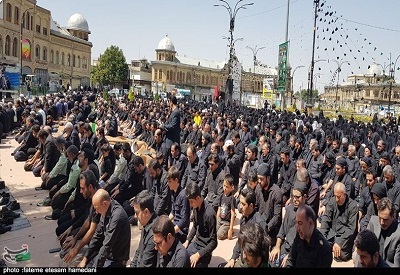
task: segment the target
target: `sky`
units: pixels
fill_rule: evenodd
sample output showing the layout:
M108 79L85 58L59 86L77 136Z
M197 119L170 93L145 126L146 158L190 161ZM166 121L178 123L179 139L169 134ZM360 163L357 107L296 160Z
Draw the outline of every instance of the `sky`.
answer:
M51 11L52 17L59 25L66 27L69 17L76 13L82 14L88 22L91 33L88 39L93 43L92 59L96 59L111 45L118 46L123 52L128 63L133 59L145 58L151 61L156 57L155 51L160 40L167 35L172 40L178 55L216 61L227 61L229 57L229 41L222 37L229 37L229 22L230 14L226 8L213 5L224 4L219 0L172 0L168 1L154 0L143 1L139 0L97 1L80 0L56 1L52 0L37 0L37 5ZM369 66L375 61L388 75L391 55L393 63L400 54L400 20L397 20L400 0L321 0L316 25L314 55L315 64L314 73L314 87L321 93L325 86L336 85L338 65L342 64L338 82L342 84L349 74L366 74ZM249 47L255 50L261 48L257 53L257 60L261 63L273 68L277 66L279 45L285 42L287 30L289 43L289 62L291 67L296 70L294 74L294 91L307 88L313 47L314 9L313 0L290 0L288 18L287 13L288 0L243 0L237 5L255 3L237 10L235 18L234 40L241 37L244 41L236 40L235 48L238 59L246 70L253 67L253 52ZM226 0L233 11L238 0ZM394 73L396 79L400 79L400 71ZM400 57L395 66L400 67Z

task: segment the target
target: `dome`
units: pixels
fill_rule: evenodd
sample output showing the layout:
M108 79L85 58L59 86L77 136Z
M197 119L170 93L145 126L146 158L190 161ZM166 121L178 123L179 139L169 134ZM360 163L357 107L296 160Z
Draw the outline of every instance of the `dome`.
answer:
M67 24L67 29L78 30L90 33L87 20L80 14L78 13L76 13L70 17Z
M164 50L171 51L175 52L175 48L174 45L171 40L168 36L167 34L166 37L165 37L159 42L157 50Z
M372 75L382 75L382 72L378 64L374 62L370 67L368 70L368 73Z

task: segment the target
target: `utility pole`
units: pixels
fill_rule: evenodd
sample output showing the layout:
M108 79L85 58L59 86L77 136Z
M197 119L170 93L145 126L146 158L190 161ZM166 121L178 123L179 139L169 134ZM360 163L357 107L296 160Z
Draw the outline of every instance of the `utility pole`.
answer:
M281 109L283 112L286 106L286 97L288 86L287 78L286 76L285 82L285 88L282 92L281 97ZM290 0L287 0L287 8L286 27L285 38L285 42L288 42L289 21L290 4ZM285 64L286 71L286 75L287 75L288 66L289 53L286 59L286 66Z
M314 0L314 4L315 8L314 13L314 21L313 38L312 57L311 61L311 65L309 73L309 81L308 96L307 105L306 105L308 109L308 114L309 116L312 112L313 103L311 102L313 86L313 82L314 64L315 42L316 38L316 32L317 26L316 28L317 22L319 4L319 0Z

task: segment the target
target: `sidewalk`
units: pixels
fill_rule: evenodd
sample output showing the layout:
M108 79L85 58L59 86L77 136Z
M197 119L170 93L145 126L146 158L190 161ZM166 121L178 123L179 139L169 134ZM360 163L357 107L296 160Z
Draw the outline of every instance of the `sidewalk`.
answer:
M12 250L20 250L25 243L31 255L31 259L27 261L16 262L15 264L6 262L9 267L59 267L61 262L59 253L50 254L49 249L60 247L55 232L58 222L51 220L45 220L44 216L51 213L51 207L39 207L35 204L48 195L48 191L35 191L35 187L41 185L41 179L33 176L32 172L25 172L23 166L25 162L16 162L11 155L18 143L11 137L3 139L0 145L0 176L5 182L7 187L13 196L20 204L23 213L29 221L31 226L13 231L10 231L0 235L0 250L3 256L5 247ZM234 239L230 240L218 241L218 247L214 250L212 259L209 267L217 267L219 263L223 262L231 257L233 248L236 242L239 231L239 221L240 215L235 219L234 234ZM137 226L131 226L131 232L132 233L130 259L134 256L140 237L140 231ZM353 267L352 261L341 263L333 262L332 267Z

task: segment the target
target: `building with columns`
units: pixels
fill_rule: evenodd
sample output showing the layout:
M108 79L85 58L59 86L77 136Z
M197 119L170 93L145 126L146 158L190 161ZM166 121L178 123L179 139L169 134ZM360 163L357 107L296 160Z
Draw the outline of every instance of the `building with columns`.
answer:
M320 95L320 99L327 108L346 110L352 110L356 112L366 113L377 112L388 108L389 104L391 105L390 109L394 109L397 114L400 110L399 106L400 102L400 85L395 80L393 76L393 72L385 72L379 63L373 63L365 73L350 75L347 77L347 81L338 85L324 87L324 93Z
M52 77L66 88L69 84L73 88L90 85L91 57L92 44L89 40L90 31L87 20L80 14L75 14L70 17L64 28L52 18L51 12L43 7L38 6L36 0L1 0L0 5L0 62L7 71L18 73L22 72L23 77L31 74L36 75L41 85L47 85ZM17 90L14 79L13 88Z
M221 94L225 91L226 81L228 77L228 65L225 61L219 62L196 58L189 57L185 55L179 55L176 50L175 46L170 38L166 35L159 43L155 50L156 56L156 60L151 61L151 81L142 81L143 85L154 93L159 92L168 92L174 88L181 89L188 92L187 95L196 100L212 100L215 95L216 88ZM241 83L242 102L246 105L253 105L253 97L261 98L263 87L263 80L266 78L272 78L276 79L277 74L276 69L256 66L256 73L252 73L253 68L245 69L242 68ZM132 80L139 70L134 70L134 66L130 66ZM137 65L139 61L131 61ZM141 64L146 64L143 59ZM138 83L136 79L133 83ZM256 87L253 89L254 83Z

